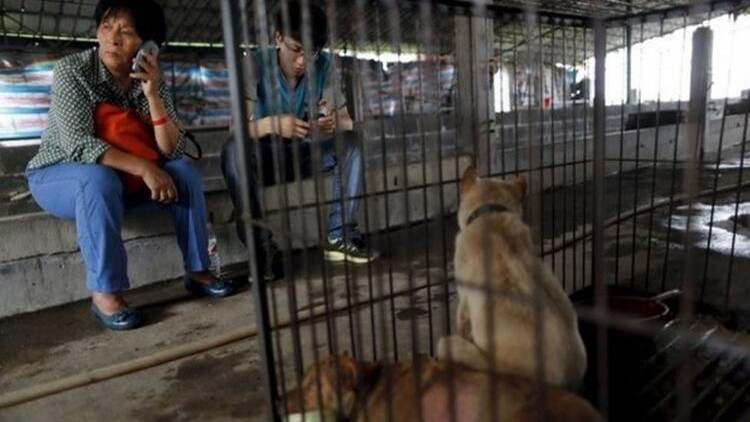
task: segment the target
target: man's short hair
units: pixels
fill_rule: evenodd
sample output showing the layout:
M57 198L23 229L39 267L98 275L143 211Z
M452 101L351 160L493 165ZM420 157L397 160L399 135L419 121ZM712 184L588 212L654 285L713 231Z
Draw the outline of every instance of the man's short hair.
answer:
M301 1L297 0L290 0L287 2L288 10L288 26L285 25L283 11L280 5L275 17L275 29L280 33L302 43L304 42L303 37L303 5ZM328 29L327 18L323 10L318 6L313 4L313 0L308 0L310 21L310 34L313 50L319 50L328 42Z

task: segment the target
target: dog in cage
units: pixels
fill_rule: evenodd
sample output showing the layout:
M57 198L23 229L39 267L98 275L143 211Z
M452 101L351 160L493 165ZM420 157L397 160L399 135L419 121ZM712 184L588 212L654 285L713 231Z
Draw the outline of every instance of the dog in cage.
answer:
M604 420L600 414L585 400L561 388L541 385L527 378L504 374L493 375L492 385L487 373L463 365L427 358L414 361L391 363L358 361L346 354L326 358L310 365L305 372L301 386L282 397L279 409L287 415L286 421L331 422L337 421L374 422L388 421L399 422L423 421L428 422L487 422L491 421L510 422L537 421L541 419L550 422L591 422Z
M586 352L578 328L577 318L572 304L554 275L538 256L532 242L531 231L522 218L522 206L526 193L526 180L522 177L509 181L479 178L475 169L470 166L462 176L458 217L459 230L455 243L454 269L458 296L457 317L457 334L441 338L437 348L440 359L449 359L483 371L489 370L538 380L540 374L544 383L577 392L582 382L586 368Z

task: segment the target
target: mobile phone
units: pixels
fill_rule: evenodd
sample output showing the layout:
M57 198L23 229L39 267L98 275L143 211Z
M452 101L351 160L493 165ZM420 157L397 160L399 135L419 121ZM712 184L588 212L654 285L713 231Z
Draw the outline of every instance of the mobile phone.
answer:
M143 59L145 52L149 52L154 55L158 55L159 51L159 47L155 42L151 40L147 40L142 44L137 53L131 69L133 73L134 72L138 72L142 71L142 70L138 63Z

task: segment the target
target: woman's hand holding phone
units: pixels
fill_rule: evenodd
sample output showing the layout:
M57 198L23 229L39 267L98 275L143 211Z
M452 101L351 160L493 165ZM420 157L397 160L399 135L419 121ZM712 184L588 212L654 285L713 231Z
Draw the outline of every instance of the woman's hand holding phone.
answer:
M144 42L133 61L133 67L130 76L132 78L142 80L142 87L144 94L148 97L158 96L158 88L161 77L161 73L158 63L158 47L154 42L149 40Z

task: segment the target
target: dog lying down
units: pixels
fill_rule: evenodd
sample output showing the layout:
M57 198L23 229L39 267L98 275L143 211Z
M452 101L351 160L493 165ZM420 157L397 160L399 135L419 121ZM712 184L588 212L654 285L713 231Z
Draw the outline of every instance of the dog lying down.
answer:
M442 337L438 345L438 355L441 360L450 359L481 370L493 368L498 372L534 379L543 369L544 383L576 391L581 384L586 368L586 352L578 330L577 318L573 306L555 276L539 257L532 241L531 231L521 217L522 204L526 194L526 182L523 177L510 181L479 178L474 168L470 166L461 178L461 198L458 213L459 232L456 237L454 264L458 300L457 313L457 335ZM539 322L533 304L535 300L541 309ZM536 354L541 339L541 357ZM537 362L542 362L542 368L537 368Z
M494 419L490 407L494 402L497 422L545 421L549 422L600 421L604 420L588 402L558 387L541 386L525 378L507 375L495 375L495 392L491 392L489 375L462 365L450 364L430 358L422 358L419 365L408 363L382 364L356 361L348 355L322 359L317 366L313 364L306 370L301 387L290 392L283 398L279 408L281 413L289 412L288 422L301 421L300 413L305 412L307 422L344 420L355 422L419 422L421 417L423 422L488 422ZM324 410L312 418L314 408ZM418 399L417 382L421 391L421 404ZM455 410L455 419L450 418Z

